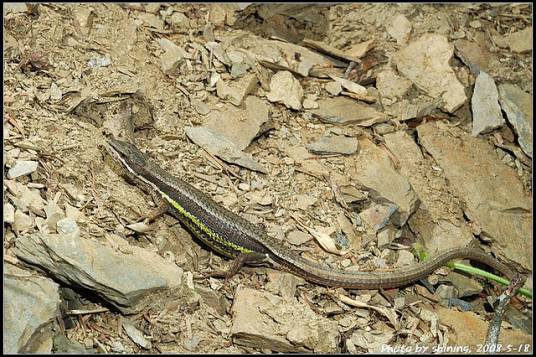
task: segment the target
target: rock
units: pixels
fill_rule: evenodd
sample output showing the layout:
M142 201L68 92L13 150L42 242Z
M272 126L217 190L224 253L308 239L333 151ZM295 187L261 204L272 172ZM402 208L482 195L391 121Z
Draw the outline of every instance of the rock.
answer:
M174 43L167 39L163 38L158 40L160 46L165 52L160 56L161 62L161 68L164 73L168 75L173 74L177 68L185 59L187 55L185 51Z
M21 210L17 209L14 214L14 221L12 225L13 230L18 233L25 232L29 231L35 224L34 219L28 215L24 214Z
M343 97L335 97L318 101L319 109L311 110L311 113L320 119L321 121L332 124L339 124L343 125L350 124L367 127L377 123L387 121L387 117L383 113L379 112L371 106L362 104L355 101L355 100Z
M348 91L361 96L368 96L368 92L366 88L352 81L342 78L331 75L330 74L330 78L341 85L344 89L348 90Z
M38 165L37 161L16 160L15 165L10 168L7 174L8 179L13 179L18 177L23 176L30 174L35 171L36 171Z
M407 179L398 173L386 151L381 149L368 139L359 140L360 146L360 152L352 163L351 167L348 167L351 176L378 196L373 198L377 199L381 198L395 204L398 208L397 212L393 215L392 220L394 224L401 226L406 222L408 218L418 207L419 200Z
M279 102L283 104L288 108L296 110L300 110L302 107L303 90L298 80L288 71L278 71L272 78L270 84L270 91L267 95L267 99L271 102Z
M39 190L35 189L30 189L25 185L20 185L18 188L18 194L12 200L15 206L25 213L29 211L34 213L37 215L44 215L44 201L41 196Z
M51 85L50 90L50 99L56 101L58 101L62 99L62 93L61 89L57 86L57 84L53 82Z
M226 53L223 49L221 44L213 41L210 41L206 43L205 44L206 49L210 51L218 61L219 61L227 66L231 66L232 64L231 60L229 58ZM215 73L214 71L213 74Z
M198 114L205 115L209 114L210 113L210 109L208 105L205 103L196 99L192 99L191 102L192 105Z
M15 210L14 206L7 202L5 202L3 206L3 215L4 223L11 224L13 224L15 219Z
M316 96L308 95L307 95L303 101L303 108L306 109L317 109L319 106L317 102L316 101Z
M148 12L137 12L136 15L137 18L149 26L159 30L163 30L164 28L164 23L163 19L156 15Z
M57 221L57 230L58 234L65 235L70 234L74 234L78 236L80 233L80 231L74 219L70 217L66 217Z
M398 258L396 264L395 262L395 267L401 267L415 264L415 260L414 256L410 251L406 250L398 250Z
M229 304L223 295L209 288L201 286L196 286L195 290L200 296L202 301L207 305L213 308L220 316L224 316L227 312Z
M388 226L383 229L377 232L377 244L378 248L382 249L387 247L388 245L392 243L395 238L396 231L392 226Z
M173 28L178 29L186 29L190 27L190 22L188 18L183 13L179 12L174 12L171 16L169 20L170 23Z
M456 348L456 346L466 346L472 351L476 351L486 339L489 323L481 319L478 315L473 312L463 312L441 307L437 307L437 313L439 318L439 322L449 328L449 341L447 345ZM503 328L502 327L498 343L504 346L510 346L517 351L518 347L524 352L524 345L528 346L532 346L532 336L524 333L519 330L514 330Z
M309 233L298 230L292 230L287 236L287 242L288 242L293 245L299 246L309 241L314 238Z
M493 64L498 62L496 56L485 47L481 46L476 42L463 39L459 39L454 42L456 53L466 66L468 66L472 74L477 77L481 70L489 74L493 67L494 68Z
M57 222L65 217L63 210L59 207L55 201L49 201L45 207L44 210L46 214L46 219L47 225L50 230L55 231L57 227Z
M53 338L53 352L59 354L79 354L77 355L86 354L90 354L98 352L91 347L87 347L77 341L72 341L68 339L65 335L61 334L56 334Z
M202 147L209 152L227 162L248 168L260 172L267 173L267 170L249 154L242 151L231 141L222 135L215 132L208 128L202 127L186 127L185 130L186 134L193 142Z
M414 83L418 88L424 91L432 98L441 97L444 102L442 108L449 113L453 112L463 105L467 98L465 94L464 87L458 80L454 72L448 63L452 57L454 46L450 44L445 36L437 34L426 34L399 51L393 58L399 72Z
M412 26L410 22L404 15L400 14L396 14L395 16L391 17L388 21L386 28L388 34L396 40L399 45L406 44L409 39L412 28Z
M384 135L395 131L395 127L391 124L387 123L381 123L374 125L373 129L376 134L380 135Z
M117 238L113 241L121 247L121 250L70 234L68 240L64 235L36 233L19 237L14 250L15 255L24 262L38 267L65 284L90 290L97 295L124 313L134 313L145 307L149 300L150 293L158 289L171 289L178 294L189 291L182 279L182 269L168 262L157 254L140 247L132 246Z
M390 115L400 121L410 120L416 118L421 118L430 114L441 106L442 100L440 97L433 99L426 96L420 96L410 99L405 99L385 107L385 114Z
M23 353L51 353L53 327L57 327L55 323L56 317L60 315L60 305L59 286L50 279L33 275L29 272L9 264L4 264L5 273L4 277L3 334L3 351L8 354ZM50 346L44 349L41 347L47 345L46 340L50 340Z
M266 39L253 35L239 34L228 39L227 43L232 46L239 48L255 61L267 67L277 71L284 70L290 71L306 78L309 74L313 67L318 68L329 68L334 66L337 61L310 50L302 46L287 42Z
M439 282L443 282L446 281L451 283L455 287L458 292L457 297L460 298L476 295L482 293L483 287L480 283L475 280L453 271L446 276L440 276Z
M231 73L230 73L232 78L238 78L244 76L249 68L249 65L248 65L244 63L233 63L232 67L231 68Z
M331 135L327 136L324 136L315 142L314 142L305 146L310 151L316 154L341 154L350 155L356 153L358 149L358 140L354 137L347 137L343 135Z
M398 207L394 204L382 204L372 203L369 207L363 210L359 213L359 217L360 217L365 226L371 228L374 233L384 228L389 222L391 218L397 211Z
M525 154L532 158L533 146L532 142L533 138L532 128L533 124L532 96L526 93L516 86L509 84L502 84L498 86L500 95L499 99L502 109L506 112L508 121L511 123L518 136L518 143Z
M238 5L233 3L223 4L218 4L214 3L207 6L210 8L209 17L210 22L214 24L217 27L222 27L226 25L232 26L236 21L235 16L235 12L239 10Z
M408 92L412 85L411 81L396 74L393 70L387 69L377 74L376 81L376 86L382 97L383 98L402 98Z
M236 106L241 106L245 97L252 93L256 87L258 80L255 74L250 73L228 85L221 79L216 83L216 88L218 97L231 103Z
M299 302L294 298L284 299L269 293L249 288L240 287L236 290L234 303L232 307L233 321L231 332L234 342L240 345L280 352L335 352L338 344L337 339L338 333L337 322L318 315L310 309L308 305Z
M522 30L512 33L505 36L500 35L494 37L494 41L501 47L509 47L514 52L519 53L530 52L532 49L532 26L529 26Z
M531 229L531 198L524 190L523 186L514 169L503 164L497 156L493 147L483 140L471 136L459 128L442 123L434 122L429 122L417 127L418 136L422 145L444 171L445 176L448 180L450 189L465 202L465 215L481 229L481 235L490 239L494 240L493 248L500 251L508 258L520 264L527 269L531 269L532 265L530 254L532 250Z
M386 146L399 161L399 172L408 179L412 187L421 201L421 205L409 220L410 228L422 238L429 253L434 254L449 248L465 246L473 240L473 234L464 222L461 204L451 192L446 180L438 174L422 154L421 149L410 135L403 131L399 131L384 135Z
M266 291L282 296L286 300L293 301L296 293L296 288L299 283L303 284L306 282L302 278L289 273L275 270L270 270L266 273L269 281L265 286Z
M301 43L306 46L314 49L319 52L324 53L332 57L341 59L348 62L359 62L359 58L350 55L346 52L338 49L325 43L319 41L315 41L307 38L304 38Z
M244 102L245 109L235 107L228 104L218 111L212 111L208 117L204 126L213 132L223 136L235 144L238 149L242 150L249 146L253 139L262 134L269 120L269 105L263 100L254 96L248 96Z
M359 58L363 57L368 51L374 47L374 39L371 39L366 41L351 45L345 52L349 55L354 57Z
M476 79L471 105L472 103L473 120L472 135L476 136L480 134L488 132L503 125L505 121L502 115L501 108L498 101L499 97L498 91L493 78L483 71L482 70Z
M336 81L332 81L334 82L330 82L325 85L325 88L327 92L334 96L336 96L340 94L342 90L342 87L340 83Z
M136 344L141 347L145 349L151 349L152 345L150 341L147 341L144 336L143 332L142 332L132 324L133 323L126 319L125 318L122 322L122 326L129 338Z

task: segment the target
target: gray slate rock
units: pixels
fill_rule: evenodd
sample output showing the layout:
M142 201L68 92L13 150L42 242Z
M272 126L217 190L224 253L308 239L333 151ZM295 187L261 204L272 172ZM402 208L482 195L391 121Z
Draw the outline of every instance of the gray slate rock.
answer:
M145 297L154 290L169 288L182 288L184 284L182 277L183 273L182 269L170 263L155 253L142 248L131 246L125 243L121 244L121 250L74 235L65 236L57 234L34 233L20 237L14 249L16 256L23 261L39 268L45 271L64 283L72 286L81 287L92 291L106 301L124 313L133 313L144 307Z
M45 341L50 339L50 347L52 336L52 326L59 311L60 298L57 284L51 280L43 277L34 276L30 272L5 263L4 290L4 298L3 343L4 353L51 353L50 349L41 347L47 345Z

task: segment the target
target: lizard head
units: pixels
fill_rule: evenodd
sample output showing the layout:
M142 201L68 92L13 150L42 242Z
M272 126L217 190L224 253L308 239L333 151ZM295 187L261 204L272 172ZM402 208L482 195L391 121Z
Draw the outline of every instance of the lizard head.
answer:
M146 164L148 159L149 159L148 155L142 152L134 145L128 142L115 139L111 137L107 137L105 147L112 157L123 164L131 173L139 172L139 169L143 168Z

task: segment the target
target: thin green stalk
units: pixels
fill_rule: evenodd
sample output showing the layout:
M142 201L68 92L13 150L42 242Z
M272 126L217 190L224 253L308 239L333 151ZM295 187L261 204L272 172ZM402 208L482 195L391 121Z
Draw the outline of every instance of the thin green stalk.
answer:
M466 272L474 275L478 275L506 286L510 284L510 281L484 270L467 265L462 263L454 262L446 263L448 267ZM428 257L428 255L421 245L417 244L414 244L414 252L420 261L425 261ZM520 288L517 293L518 294L526 297L532 299L532 291L528 289L524 288Z
M446 265L453 269L457 269L474 275L478 275L506 286L510 284L510 281L491 273L478 268L473 267L462 263L455 262L451 262ZM532 291L523 287L518 290L518 294L526 297L532 299Z

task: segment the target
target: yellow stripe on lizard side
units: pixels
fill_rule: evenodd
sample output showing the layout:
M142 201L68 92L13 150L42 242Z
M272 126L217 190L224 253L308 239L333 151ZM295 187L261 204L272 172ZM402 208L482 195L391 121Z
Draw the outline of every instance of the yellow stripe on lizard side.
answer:
M196 217L187 211L177 202L164 193L160 192L163 198L167 201L181 214L187 218L211 238L218 242L235 250L244 253L252 253L252 251L248 249L229 241L225 239L217 233L213 231L202 222Z

